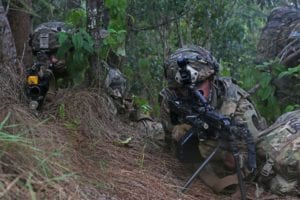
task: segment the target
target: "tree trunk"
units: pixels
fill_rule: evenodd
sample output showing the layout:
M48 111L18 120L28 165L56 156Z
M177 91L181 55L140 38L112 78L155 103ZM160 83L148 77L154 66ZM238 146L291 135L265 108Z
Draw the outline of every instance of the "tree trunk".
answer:
M28 10L28 8L23 7L22 4L15 0L13 4L17 6L11 6L7 16L10 24L16 47L17 55L18 59L26 66L30 66L32 63L32 56L31 49L28 42L30 35L32 31L32 24L31 15L29 14L30 10ZM30 0L24 0L24 1L28 6L30 9L32 6L32 1Z
M108 21L107 16L104 5L104 0L88 0L86 1L87 13L87 29L94 39L95 43L95 48L98 52L100 50L101 44L103 38L101 34L105 28L107 28ZM104 66L100 63L99 53L96 53L90 57L90 65L89 72L88 76L90 85L103 85L105 70Z
M16 62L16 49L14 41L10 27L9 23L7 19L5 10L2 3L2 0L0 0L0 61L1 63L5 63L7 62L15 64Z

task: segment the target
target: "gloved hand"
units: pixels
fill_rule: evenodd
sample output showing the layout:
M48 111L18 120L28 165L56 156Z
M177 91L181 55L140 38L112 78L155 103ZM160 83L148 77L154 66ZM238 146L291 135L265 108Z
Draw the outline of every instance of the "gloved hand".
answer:
M187 124L178 124L180 125L175 125L172 131L172 138L178 142L181 138L183 136L184 136L191 127L191 125Z

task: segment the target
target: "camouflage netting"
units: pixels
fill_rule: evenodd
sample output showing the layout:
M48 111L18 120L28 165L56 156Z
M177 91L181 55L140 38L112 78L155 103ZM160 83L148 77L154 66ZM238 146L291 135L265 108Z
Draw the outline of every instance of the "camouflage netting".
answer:
M257 47L258 55L257 59L258 63L278 58L280 62L288 68L297 66L300 62L300 9L296 9L293 7L281 7L273 10L268 18L266 26L263 28L260 40ZM280 79L274 79L273 83L276 87L276 95L280 101L280 103L284 105L296 103L294 104L300 104L300 93L294 92L295 91L299 91L300 87L298 84L299 83L299 79L295 77L284 77Z

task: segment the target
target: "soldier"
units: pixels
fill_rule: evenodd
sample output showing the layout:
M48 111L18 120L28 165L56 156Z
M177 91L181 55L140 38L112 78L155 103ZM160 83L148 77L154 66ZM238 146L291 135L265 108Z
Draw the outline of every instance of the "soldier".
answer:
M113 115L118 113L122 115L126 115L126 119L130 119L130 121L135 122L136 127L141 131L141 136L149 138L155 140L157 143L163 140L162 136L163 132L162 124L156 121L149 115L144 113L135 105L134 106L134 101L130 98L125 98L126 86L126 80L124 76L119 69L113 67L109 67L108 73L106 77L105 83L105 87L107 92L111 98L107 100Z
M105 87L107 91L107 92L113 100L114 101L114 105L112 106L114 111L112 112L115 114L117 114L117 112L122 114L123 113L126 111L125 92L126 88L126 80L125 78L119 69L113 67L109 67L107 75L105 81Z
M300 195L299 182L300 184L300 110L290 112L286 113L279 117L270 127L259 133L257 144L257 151L259 159L258 159L260 166L257 181L272 192L281 195L285 194Z
M38 109L42 104L47 94L50 95L54 93L56 88L56 80L59 78L67 76L65 60L57 58L57 51L60 46L58 39L58 32L66 32L67 28L63 22L47 22L39 25L33 32L31 36L29 41L29 45L31 46L33 55L35 56L35 60L33 66L27 70L27 74L26 93L30 100L30 108L34 109ZM50 91L48 91L50 86Z
M241 158L244 162L244 168L245 172L253 172L256 167L256 154L253 140L256 140L258 132L265 127L265 121L259 114L249 99L249 94L237 85L232 78L218 77L219 65L214 57L206 50L197 46L187 46L177 50L170 57L165 64L165 75L169 85L160 92L161 100L161 118L165 133L165 142L173 147L178 146L178 143L191 127L191 126L175 113L170 106L170 100L182 102L183 106L190 107L190 95L183 86L182 82L185 77L179 72L178 59L184 58L187 64L186 68L190 74L191 81L197 89L204 97L210 106L214 107L216 111L225 116L229 117L237 127L241 133L247 134L249 144L246 153L249 156L241 156L245 154L240 152ZM216 176L215 171L219 171L220 165L212 171L207 168L206 173L201 173L200 176L207 185L211 186L217 193L226 187L236 182L236 180L226 181L222 181ZM208 153L212 151L212 147L218 143L214 139L214 133L209 131L207 139L199 141L198 150L202 158L206 158ZM225 163L226 167L232 170L234 169L234 162L231 155L225 151L220 154L221 163Z

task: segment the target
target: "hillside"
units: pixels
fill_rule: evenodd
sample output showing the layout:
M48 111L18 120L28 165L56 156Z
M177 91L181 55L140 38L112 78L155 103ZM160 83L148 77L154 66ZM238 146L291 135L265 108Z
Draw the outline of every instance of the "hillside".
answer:
M123 199L139 200L144 199L183 199L187 200L200 199L235 199L236 197L221 195L217 196L198 179L191 186L185 195L179 189L193 172L172 157L171 153L156 145L151 140L141 137L138 129L113 115L108 108L106 95L98 90L81 88L77 89L61 90L52 98L56 100L47 102L41 112L35 113L27 109L22 92L22 79L12 68L1 66L0 71L0 123L0 143L1 147L0 168L0 199L84 199L89 200L110 199L114 200ZM128 145L123 145L117 141L125 136L134 138ZM254 187L248 187L249 197L254 197Z

